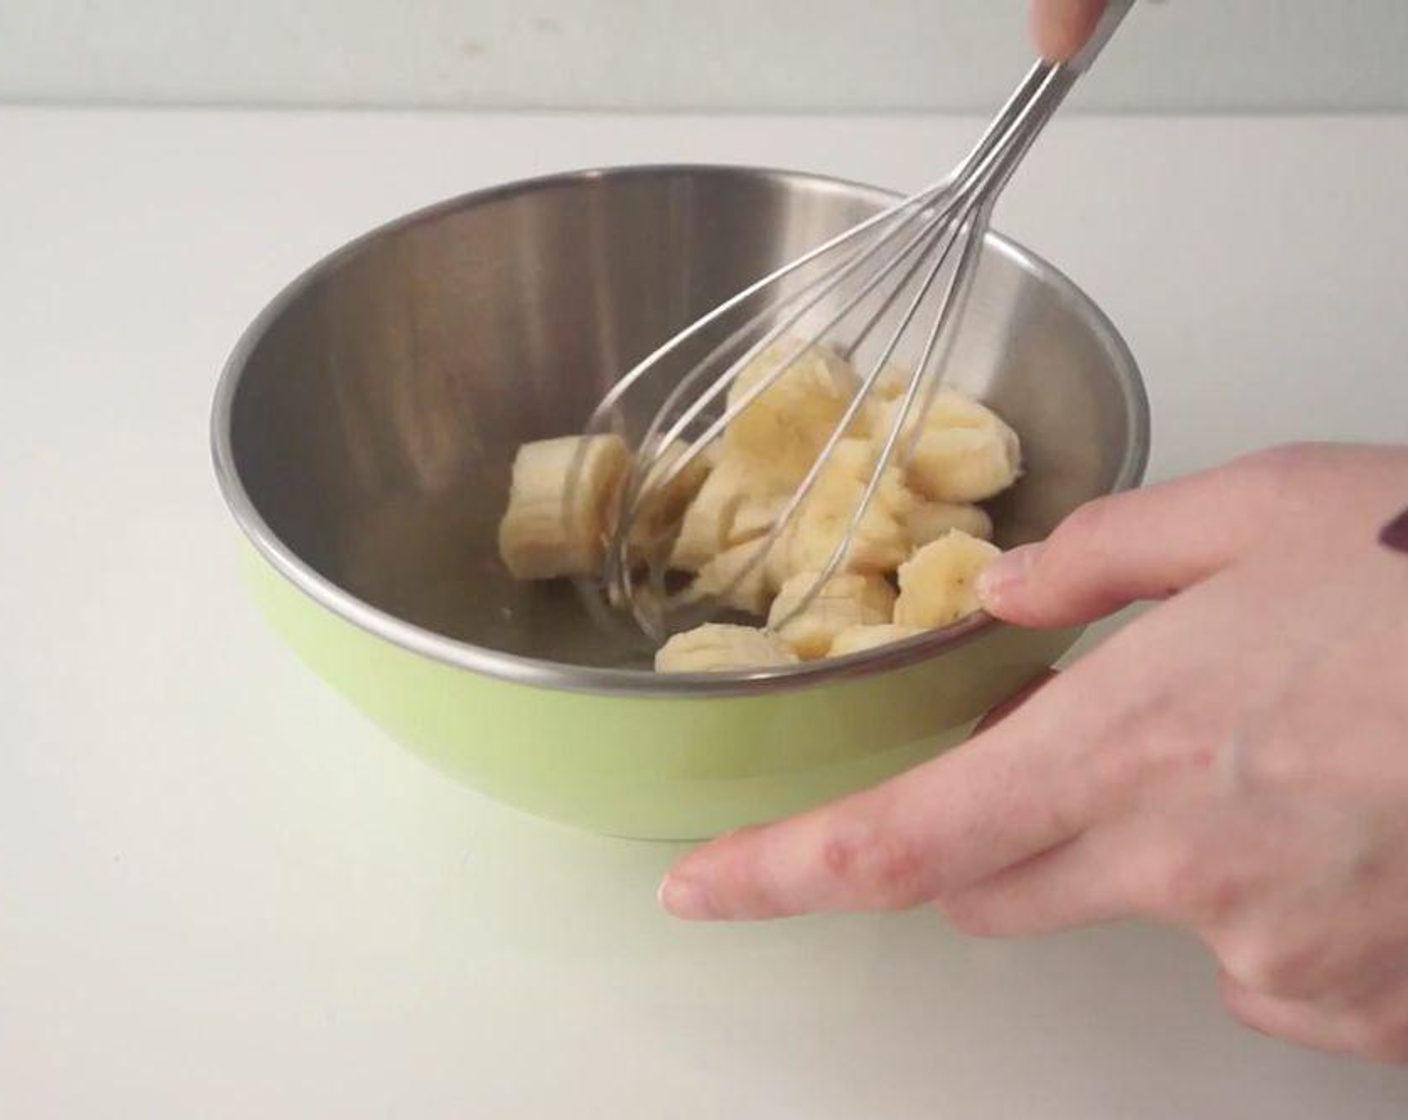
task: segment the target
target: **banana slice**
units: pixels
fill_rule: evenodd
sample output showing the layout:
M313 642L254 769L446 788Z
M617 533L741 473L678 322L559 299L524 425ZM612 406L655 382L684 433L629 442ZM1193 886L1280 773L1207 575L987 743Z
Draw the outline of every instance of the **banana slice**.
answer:
M791 649L776 636L756 628L717 624L706 624L697 628L671 637L655 655L655 670L664 673L726 671L778 667L796 663L798 659Z
M862 500L876 460L877 449L865 439L847 438L838 443L815 487L798 512L787 540L786 558L777 561L782 571L773 573L777 586L796 573L823 570ZM873 498L852 537L841 570L874 573L892 571L910 554L910 542L900 519L914 499L905 488L899 470L888 467Z
M761 545L760 541L751 541L725 550L701 567L686 596L689 601L717 600L718 604L761 617L767 613L771 589L768 585L765 563L758 563L730 591L730 586L752 561Z
M980 609L975 585L978 574L1001 552L996 546L958 530L953 530L923 547L898 569L899 593L893 620L896 624L909 627L934 628L948 625Z
M1020 448L1016 435L1005 423L998 421L999 426L984 429L964 428L926 429L916 442L908 466L907 474L912 485L923 495L934 500L959 503L980 501L993 497L1015 483L1021 473Z
M927 499L955 503L971 503L992 497L1014 484L1021 472L1021 450L1017 434L991 409L954 389L937 391L910 453L905 472L909 484ZM893 401L882 408L883 419L876 427L874 439L882 440L894 424L901 402ZM912 431L917 417L906 418L906 431Z
M655 518L665 521L677 519L688 505L697 495L716 464L710 455L710 448L695 455L665 486L656 489L647 501ZM656 458L658 465L655 469L663 476L689 449L689 444L677 439L661 449Z
M538 580L596 572L602 561L605 534L611 514L609 505L630 460L626 443L614 435L560 437L521 445L513 463L508 507L500 523L498 536L500 556L513 576L521 580ZM580 449L582 456L580 472L569 501L568 484Z
M863 495L877 457L876 448L866 439L849 437L839 441L810 495L786 526L764 560L768 588L775 594L789 578L801 572L822 570ZM900 471L888 469L854 537L848 563L840 569L867 572L892 571L912 550L898 518L916 500L904 487ZM787 501L776 502L779 513Z
M994 525L986 511L974 504L915 500L901 515L901 522L913 547L921 548L955 529L984 540L991 540Z
M914 376L913 370L895 363L886 363L872 389L881 401L888 402L898 400L904 396Z
M682 571L698 571L730 544L730 533L740 506L748 498L750 474L747 464L740 459L722 459L704 481L696 496L686 509L670 557L670 567Z
M940 388L934 395L923 425L925 430L948 428L986 428L1002 420L992 409L963 392L954 389ZM896 396L887 399L883 405L877 407L877 430L877 437L894 424L903 402ZM923 401L923 388L905 421L906 429L911 430L918 420Z
M769 624L800 658L807 660L825 657L839 634L854 627L890 622L897 596L882 577L853 574L835 575L825 583L806 607L789 620L816 583L818 573L806 572L794 576L786 582L773 602L768 617Z
M785 495L746 498L738 507L727 537L727 543L732 546L760 538L769 533L789 500Z
M960 392L938 391L918 432L910 419L909 460L886 468L837 572L800 611L859 506L913 375L901 365L887 365L876 380L875 395L834 448L810 493L753 571L744 577L853 399L859 380L847 361L829 348L811 345L676 479L650 495L634 513L629 544L636 559L668 552L672 569L697 573L685 597L768 618L775 632L713 623L671 638L656 656L659 672L761 668L870 650L958 620L978 609L975 578L1000 551L990 543L992 518L976 504L1010 486L1021 474L1021 448L1016 434L994 411ZM609 435L540 441L522 446L514 462L508 507L499 526L500 552L508 569L519 579L543 579L598 570L628 472L630 451L619 437ZM801 344L783 339L748 366L729 391L731 404L786 362ZM580 453L582 475L570 496L566 484ZM678 443L659 457L667 463L685 449ZM898 570L899 596L886 576Z
M667 484L637 498L637 507L633 513L628 545L630 554L635 561L643 563L657 552L669 547L673 549L671 537L676 534L687 508L696 497L712 471L705 454L697 455ZM683 441L677 440L659 452L657 459L661 478L670 468L670 463L686 452L687 446ZM622 475L615 496L608 507L613 517L618 516L620 509L620 491L625 485L629 476L628 472Z
M794 514L794 519L780 532L771 549L766 553L763 563L766 585L770 593L776 595L795 571L792 560L793 547L797 537L797 520Z
M845 438L838 442L814 492L826 493L834 492L837 497L850 494L852 483L860 483L863 488L869 484L879 457L880 448L867 438ZM882 510L892 516L901 517L917 500L904 484L902 472L894 464L887 466L870 507Z
M811 346L802 351L795 361L730 423L724 435L724 456L741 455L751 460L757 493L788 493L801 482L848 407L856 389L856 376L847 362L827 346ZM730 387L728 398L730 407L736 405L749 390L777 371L800 345L796 341L780 340L746 366Z
M868 651L912 637L924 632L922 628L906 626L890 623L853 626L839 633L831 645L828 656L837 657Z
M788 542L785 573L788 577L799 572L823 570L848 529L853 511L861 502L864 488L858 484L840 499L832 502L809 501L798 515L796 527ZM892 571L909 555L910 549L905 530L892 514L872 503L852 534L840 566L841 571L878 573Z

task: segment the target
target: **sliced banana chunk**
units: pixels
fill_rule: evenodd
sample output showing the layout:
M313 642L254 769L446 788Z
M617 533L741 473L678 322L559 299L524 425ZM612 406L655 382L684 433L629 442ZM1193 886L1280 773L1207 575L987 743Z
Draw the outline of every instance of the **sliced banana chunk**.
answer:
M601 564L606 531L612 514L609 506L631 457L625 443L615 435L561 437L521 445L513 463L508 507L498 527L499 554L512 575L519 580L538 580L595 572ZM567 489L580 450L581 467L570 497Z
M914 377L914 371L906 366L891 362L885 365L872 388L880 400L885 402L896 401L905 395ZM922 386L919 392L923 392Z
M801 611L797 610L817 582L817 573L805 572L794 576L786 582L773 602L768 617L769 625L804 660L825 657L839 634L854 627L889 622L895 606L895 592L882 577L850 573L834 576L825 583Z
M793 565L792 558L793 545L797 537L797 520L795 516L782 530L764 558L765 580L769 592L775 595L796 570Z
M971 536L986 540L991 539L993 531L992 519L985 510L974 504L916 500L901 514L901 522L913 547L921 548L956 528Z
M827 346L814 345L804 348L794 362L730 423L723 437L724 457L743 456L751 461L756 494L787 493L801 482L846 411L856 391L856 376L847 362ZM731 408L759 383L778 372L800 345L796 340L780 340L747 365L730 387L728 399Z
M785 558L779 560L778 585L796 573L824 570L835 547L841 541L856 509L860 506L876 461L877 449L866 440L849 438L839 441L815 487L800 508L788 536ZM841 570L873 573L892 571L910 554L910 544L900 518L914 499L905 488L899 470L888 467L872 500L850 540Z
M862 489L869 485L879 458L879 447L867 438L846 438L838 442L816 488L824 495L832 491L838 500L854 492L852 483L861 483ZM902 471L893 463L885 468L870 507L897 518L904 516L917 500L904 483Z
M990 428L960 428L926 429L915 443L907 469L907 477L917 491L933 500L957 503L982 501L994 496L1013 485L1021 474L1020 449L1016 434L999 420L998 425Z
M976 591L976 581L979 574L1001 551L996 546L958 530L951 531L922 548L898 569L899 593L893 620L898 625L925 628L946 626L978 610L980 606Z
M862 499L864 489L858 486L844 501L832 504L808 503L799 513L795 531L790 537L786 557L786 575L824 569L836 547L845 536L853 511ZM893 571L909 555L910 547L905 530L893 515L873 505L865 513L848 541L839 570L875 573Z
M948 428L986 428L1002 420L995 411L962 391L941 387L934 395L923 418L925 430ZM886 399L876 410L877 425L873 437L877 439L888 432L895 422L903 406L901 395ZM927 386L922 386L905 420L905 429L911 431L920 418Z
M982 428L1004 423L995 411L971 396L959 390L940 388L934 395L925 419L925 428L947 428L962 427Z
M854 626L840 632L831 645L828 656L837 657L864 652L907 639L924 632L922 628L889 623Z
M653 485L651 492L636 495L634 509L630 511L631 524L627 552L633 563L643 565L658 555L671 551L683 514L706 480L711 468L702 456L696 456L673 478L663 486ZM631 477L628 470L621 477L608 507L608 524L621 515L622 491ZM684 453L686 446L682 441L677 441L659 453L660 477L669 471L669 463Z
M695 629L671 636L655 655L655 668L658 672L669 673L723 671L778 667L796 663L798 659L791 649L776 636L756 628L718 624L706 624Z
M708 476L685 511L670 556L670 567L682 571L698 571L727 547L737 512L749 494L749 471L746 463L736 458L721 460Z
M653 486L653 491L644 503L657 523L677 520L699 492L709 476L714 465L707 448L694 455L664 486ZM664 478L689 451L689 444L677 439L661 449L656 456L653 471L659 478Z
M746 498L739 506L728 533L728 545L735 545L758 539L770 532L788 502L787 495Z
M899 456L887 467L835 573L801 609L863 499L914 375L898 364L886 364L848 432L837 441L811 489L763 556L759 554L853 400L861 381L847 360L829 348L784 338L745 368L728 393L731 405L801 352L677 478L652 493L633 510L629 548L633 564L667 556L670 568L695 574L685 598L768 619L771 629L711 624L671 638L656 656L659 672L762 668L871 650L956 621L978 609L976 578L999 550L991 544L992 518L977 504L1011 486L1022 472L1019 438L996 412L958 391L939 390L923 418L909 418ZM515 460L508 508L499 526L500 551L509 570L520 580L596 573L620 507L632 454L620 438L608 435L540 441L521 447ZM655 457L663 465L675 461L686 445L677 443ZM567 482L580 454L581 474L570 495ZM899 594L891 585L898 570Z
M971 503L992 497L1011 486L1021 474L1021 449L1017 434L990 408L955 390L937 391L911 448L905 472L908 483L926 499L955 503ZM894 401L883 407L883 418L875 430L874 440L883 440L895 422L901 402ZM920 405L916 402L914 412L905 422L906 434L913 431Z
M701 567L686 596L692 601L715 600L721 605L761 617L767 613L771 590L768 584L765 564L761 561L748 570L762 542L750 541L725 550Z

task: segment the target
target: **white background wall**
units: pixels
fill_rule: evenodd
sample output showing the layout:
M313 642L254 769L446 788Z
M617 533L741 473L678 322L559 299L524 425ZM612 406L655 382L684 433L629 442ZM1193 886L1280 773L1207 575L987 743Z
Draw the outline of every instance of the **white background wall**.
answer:
M527 0L0 0L0 98L9 100L478 107L589 107L773 109L989 108L1014 81L1026 57L1022 0ZM1408 109L1408 0L1143 0L1095 80L1079 96L1086 107L1109 109Z

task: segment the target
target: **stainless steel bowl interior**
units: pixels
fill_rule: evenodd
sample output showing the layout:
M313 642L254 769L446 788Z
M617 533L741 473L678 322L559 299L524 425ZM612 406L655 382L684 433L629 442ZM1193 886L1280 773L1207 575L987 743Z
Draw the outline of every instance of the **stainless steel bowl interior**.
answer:
M590 623L568 587L516 584L498 564L495 542L513 455L523 441L577 431L612 381L667 337L746 284L889 202L891 196L872 188L801 174L720 167L664 167L571 174L480 192L411 216L356 241L299 277L253 324L229 361L215 404L213 435L217 472L234 513L258 549L300 587L346 618L411 648L475 670L546 685L632 691L701 687L735 691L808 681L894 662L894 655L862 664L824 663L752 679L745 675L702 682L655 678ZM1040 539L1078 503L1139 481L1147 452L1147 407L1133 358L1099 309L1051 266L998 235L988 236L949 379L992 403L1022 434L1028 469L1022 482L994 506L1001 544ZM978 621L916 642L904 657L929 656L983 625Z

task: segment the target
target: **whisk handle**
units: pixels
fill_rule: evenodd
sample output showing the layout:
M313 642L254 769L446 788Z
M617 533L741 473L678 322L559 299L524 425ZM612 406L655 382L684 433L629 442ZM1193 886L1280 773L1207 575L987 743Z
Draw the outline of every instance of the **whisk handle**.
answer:
M1107 0L1105 10L1085 46L1070 60L1066 63L1066 68L1076 74L1084 73L1090 67L1112 37L1118 27L1133 6L1136 0Z
M1079 78L1094 62L1134 4L1136 0L1107 0L1106 6L1090 38L1080 52L1067 62L1056 64L1040 60L1024 79L1023 87L1034 81L1040 85L1030 104L1018 116L1017 125L998 145L1007 145L1008 153L991 184L993 198L1001 191L1019 161L1044 128ZM1020 99L1022 86L1012 100Z

